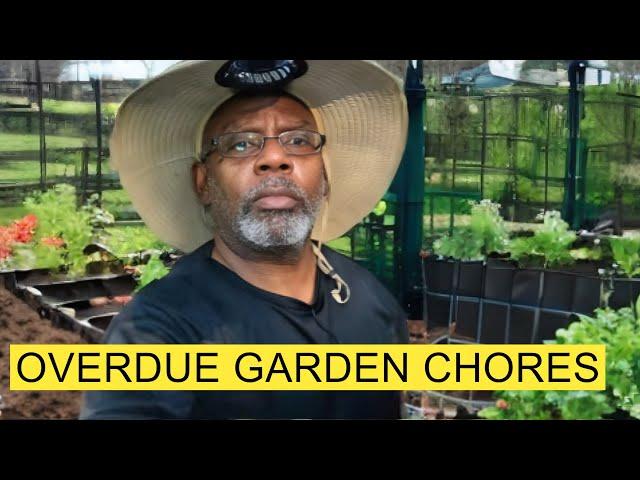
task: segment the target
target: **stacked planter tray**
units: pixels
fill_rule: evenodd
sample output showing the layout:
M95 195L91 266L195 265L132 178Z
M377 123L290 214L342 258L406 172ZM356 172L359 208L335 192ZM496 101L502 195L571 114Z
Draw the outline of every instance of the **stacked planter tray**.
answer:
M50 319L54 325L78 332L90 342L99 342L112 319L122 308L122 304L110 303L100 306L93 306L89 303L91 298L131 295L137 283L131 274L105 274L73 279L58 278L51 276L46 269L20 271L3 272L5 286L37 311L42 317Z
M592 315L594 310L600 306L605 293L610 292L608 305L615 309L629 306L640 294L640 279L615 278L609 279L598 276L598 263L580 262L569 270L521 268L513 261L491 258L486 261L458 261L428 257L424 261L424 316L428 331L444 333L430 337L429 343L440 344L455 343L532 344L554 339L556 330L565 327L578 318L576 314ZM430 397L461 406L473 415L479 410L495 403L489 391L445 392L424 392Z
M469 262L446 260L429 257L425 260L425 317L429 328L437 326L448 326L453 332L452 338L461 343L538 343L554 338L557 329L566 327L579 314L591 315L601 304L601 299L605 290L612 287L613 291L609 299L609 307L618 308L630 305L640 293L640 279L614 278L610 287L607 279L597 276L597 267L593 264L579 264L571 270L520 268L513 262L499 259Z

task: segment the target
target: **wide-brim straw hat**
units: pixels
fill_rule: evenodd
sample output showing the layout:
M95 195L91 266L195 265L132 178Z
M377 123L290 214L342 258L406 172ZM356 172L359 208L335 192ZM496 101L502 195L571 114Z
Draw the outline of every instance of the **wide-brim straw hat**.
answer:
M211 222L206 219L193 187L191 168L193 163L200 161L203 130L213 111L238 91L218 85L214 77L226 60L182 61L141 86L126 98L118 111L110 144L111 167L116 171L135 208L148 227L163 241L185 252L190 252L212 238ZM327 138L322 154L330 187L330 195L322 210L312 233L313 239L325 242L342 236L369 213L388 189L402 158L407 135L408 117L405 98L400 80L372 61L356 60L307 60L308 72L285 86L284 90L302 100L310 109L317 123L318 130Z

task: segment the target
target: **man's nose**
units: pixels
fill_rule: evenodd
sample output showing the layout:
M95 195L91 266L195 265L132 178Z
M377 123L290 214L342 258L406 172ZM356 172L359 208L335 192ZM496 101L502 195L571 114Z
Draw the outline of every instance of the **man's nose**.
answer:
M264 146L262 150L258 156L254 165L255 173L259 175L269 172L275 173L279 172L286 173L291 173L293 169L293 163L290 156L283 148L280 144L278 138L266 138Z

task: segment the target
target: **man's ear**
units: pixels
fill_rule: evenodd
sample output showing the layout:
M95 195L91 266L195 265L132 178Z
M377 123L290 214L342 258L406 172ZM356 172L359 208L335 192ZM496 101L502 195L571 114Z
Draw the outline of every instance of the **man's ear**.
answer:
M323 194L324 197L328 198L330 193L330 184L327 175L326 170L327 169L323 167L322 171L325 182L325 186Z
M208 173L206 164L202 162L195 162L192 166L192 182L194 190L198 198L203 205L207 205L211 203L211 198L209 190Z

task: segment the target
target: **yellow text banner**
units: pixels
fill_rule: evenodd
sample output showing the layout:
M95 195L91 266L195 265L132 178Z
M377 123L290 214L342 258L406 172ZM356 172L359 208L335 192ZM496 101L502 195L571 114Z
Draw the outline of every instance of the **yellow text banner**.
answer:
M277 345L130 345L10 345L10 390L605 390L605 345L595 345Z

